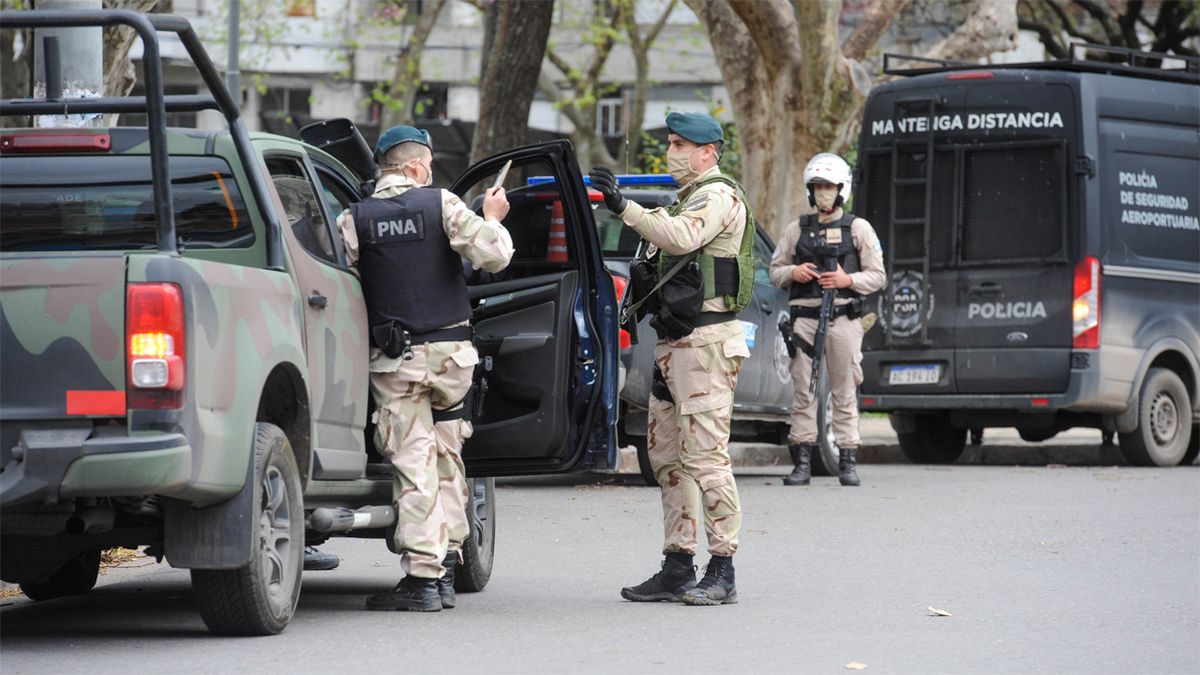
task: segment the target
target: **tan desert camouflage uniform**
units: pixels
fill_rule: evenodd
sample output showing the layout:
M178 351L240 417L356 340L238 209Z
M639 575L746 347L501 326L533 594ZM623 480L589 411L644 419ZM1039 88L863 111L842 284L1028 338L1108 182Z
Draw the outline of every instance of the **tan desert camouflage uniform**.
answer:
M731 557L737 550L741 518L739 499L728 451L733 396L741 363L750 356L740 322L730 321L698 328L680 340L659 340L654 356L676 403L672 404L651 396L649 403L648 455L661 489L664 516L665 552L695 553L697 538L697 510L702 513L710 554ZM662 208L647 210L632 201L621 215L624 221L655 246L675 256L699 249L714 256L731 257L738 255L748 213L733 188L723 183L714 183L689 192L688 185L681 189L675 207L680 210L677 216ZM704 301L702 311L730 311L722 296ZM692 186L721 172L715 166L692 181Z
M861 347L864 331L862 321L839 317L828 324L825 356L833 407L832 426L835 442L841 448L857 448L860 444L857 387L863 380ZM791 409L790 444L815 444L817 439L816 398L809 391L812 363L810 357L798 349L791 365L794 393ZM850 289L863 297L883 287L886 276L881 247L875 231L866 219L855 218L851 225L851 235L859 257L860 271L850 274L852 282ZM772 258L768 273L773 285L787 290L791 285L795 246L800 236L800 219L786 226ZM812 344L819 321L814 318L796 318L793 327L796 337ZM793 299L790 304L800 306L820 306L820 298ZM840 207L824 221L834 224L844 216ZM849 303L850 298L835 298L835 305Z
M469 532L465 509L468 496L461 454L463 440L471 435L471 424L461 419L433 423L432 410L456 409L469 390L478 354L470 341L414 344L412 360L389 358L377 349L371 349L370 366L371 391L376 403L376 445L389 459L397 471L392 491L398 519L394 542L406 574L424 578L438 578L444 573L442 562L448 551L459 551ZM513 254L512 238L499 222L478 217L454 194L442 189L442 223L452 248L478 268L491 273L505 269ZM378 183L373 197L388 198L397 196L418 185L406 177L387 173ZM356 230L348 210L337 219L349 262L357 261L359 248Z

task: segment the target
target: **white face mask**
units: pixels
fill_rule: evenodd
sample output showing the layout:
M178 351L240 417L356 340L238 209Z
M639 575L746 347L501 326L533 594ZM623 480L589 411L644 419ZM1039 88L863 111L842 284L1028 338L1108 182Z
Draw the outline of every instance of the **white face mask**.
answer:
M682 152L676 153L668 152L666 156L668 172L677 183L682 186L690 182L696 178L699 173L691 167L691 159L694 153L703 148L697 148L689 152Z

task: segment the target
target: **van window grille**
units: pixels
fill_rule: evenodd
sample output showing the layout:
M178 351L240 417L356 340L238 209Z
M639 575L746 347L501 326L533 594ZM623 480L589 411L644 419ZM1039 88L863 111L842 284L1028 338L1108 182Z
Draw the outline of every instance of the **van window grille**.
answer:
M896 257L910 258L926 255L920 226L900 228L897 243L887 241L889 220L891 157L888 153L872 154L868 160L866 208L862 214L872 225L880 239L885 251L892 251ZM932 264L949 264L953 257L954 188L955 158L953 150L940 150L935 153L929 256ZM924 216L924 185L901 185L896 188L899 218L920 218ZM925 152L901 153L898 160L900 178L916 178L924 175Z
M1063 162L1059 146L975 149L966 152L964 157L963 212L961 256L963 262L1051 257L1063 250Z
M891 153L881 152L868 154L861 213L873 225L888 257L912 258L928 255L932 265L952 264L958 260L972 263L1052 257L1063 253L1064 156L1060 145L1026 146L1011 147L979 147L941 148L935 153L933 190L930 219L930 251L923 251L921 226L897 228L897 242L888 242L891 190ZM897 185L898 218L921 218L924 214L924 185ZM898 165L900 178L916 178L924 174L924 151L899 154ZM961 174L962 187L955 184ZM959 253L956 258L956 229ZM955 213L961 203L961 213Z

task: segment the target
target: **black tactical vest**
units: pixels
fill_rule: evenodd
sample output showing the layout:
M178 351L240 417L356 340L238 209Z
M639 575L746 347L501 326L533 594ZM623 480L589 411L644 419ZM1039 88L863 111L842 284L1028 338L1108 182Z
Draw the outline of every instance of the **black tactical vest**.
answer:
M858 252L853 241L851 226L856 216L846 212L837 224L820 225L815 213L800 218L801 230L794 252L793 264L811 262L821 266L815 254L815 248L818 244L821 230L838 226L842 231L842 239L838 251L838 262L847 274L857 272L861 270ZM816 280L803 283L792 282L789 299L814 298L821 298L822 290ZM838 297L857 297L860 295L847 288L837 290Z
M399 196L387 198L368 198L350 207L359 240L359 259L357 265L360 272L370 325L374 326L389 321L398 321L409 333L420 334L466 321L472 316L460 255L451 248L443 226L440 190L431 188L413 188Z

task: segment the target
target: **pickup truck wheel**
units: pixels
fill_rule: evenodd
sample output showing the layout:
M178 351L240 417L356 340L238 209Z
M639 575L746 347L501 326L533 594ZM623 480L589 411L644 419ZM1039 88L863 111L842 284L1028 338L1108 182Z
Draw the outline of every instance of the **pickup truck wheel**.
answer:
M949 464L957 460L965 447L967 432L966 428L958 428L951 426L947 415L916 415L915 419L916 429L911 432L897 434L902 453L914 464Z
M1120 433L1118 437L1121 451L1131 463L1144 466L1173 466L1182 462L1188 452L1192 427L1191 404L1186 387L1174 372L1165 368L1150 368L1143 383L1138 403L1138 426L1132 433Z
M289 441L283 432L275 425L260 423L256 428L254 443L255 473L254 496L255 512L251 514L256 529L250 562L240 568L228 570L193 570L191 574L195 598L205 624L215 633L229 635L267 635L279 633L286 627L295 610L300 589L304 539L304 516L299 473Z
M97 581L101 553L99 549L83 552L67 561L46 581L38 583L20 583L20 590L32 600L39 601L68 596L85 594L92 589Z
M812 474L816 476L836 476L840 457L840 450L834 439L833 432L833 404L827 372L823 368L818 385L817 425L818 435L817 452L813 453L811 459Z
M479 592L487 585L493 568L495 532L495 482L493 478L476 478L469 480L468 486L471 497L467 509L467 515L470 525L470 534L462 549L463 562L458 566L454 581L455 590L459 592Z

